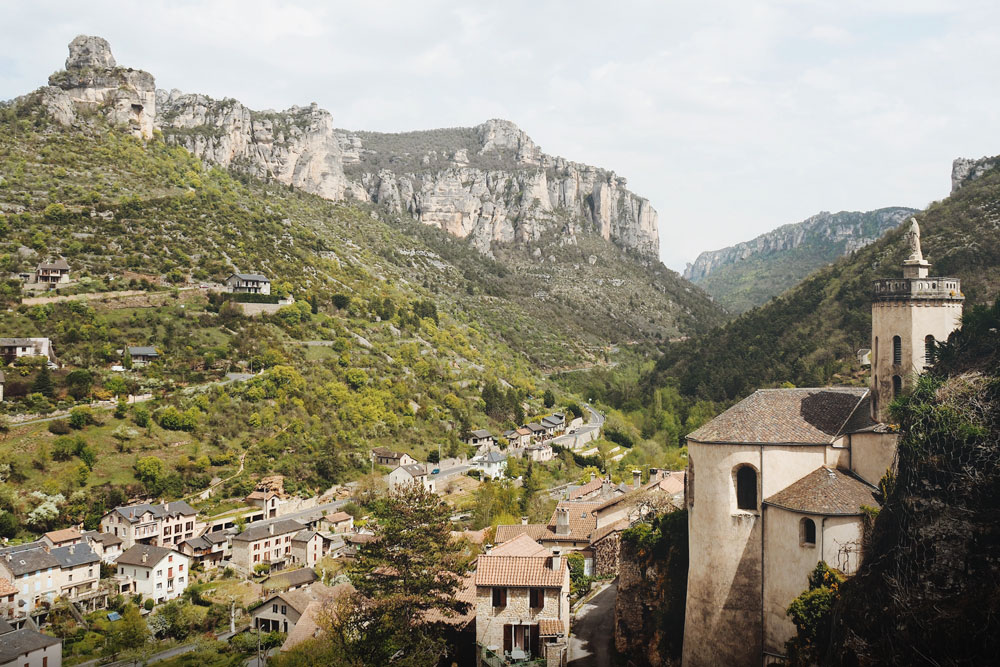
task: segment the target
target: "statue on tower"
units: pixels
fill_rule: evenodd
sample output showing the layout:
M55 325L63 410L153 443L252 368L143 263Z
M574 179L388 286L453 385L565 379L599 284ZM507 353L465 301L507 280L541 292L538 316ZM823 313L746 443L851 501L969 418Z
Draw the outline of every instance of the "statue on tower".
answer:
M906 261L909 262L922 263L923 259L920 242L920 233L919 226L915 218L911 218L911 224L910 229L906 232L905 236L911 251L910 255Z

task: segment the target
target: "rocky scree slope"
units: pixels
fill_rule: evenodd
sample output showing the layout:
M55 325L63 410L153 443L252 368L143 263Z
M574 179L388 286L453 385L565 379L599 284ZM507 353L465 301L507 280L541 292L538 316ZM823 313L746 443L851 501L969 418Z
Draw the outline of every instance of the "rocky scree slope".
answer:
M915 213L915 208L890 207L866 212L843 211L836 213L822 212L798 223L785 225L752 240L719 250L702 252L685 270L684 277L701 286L729 311L737 314L759 305L795 285L813 271L871 243Z
M761 307L745 313L724 326L705 335L667 346L653 373L645 381L652 387L676 382L682 394L721 401L734 401L759 388L790 382L798 386L822 386L831 382L846 382L859 371L856 350L870 347L871 281L901 275L901 264L909 252L899 227L869 245L810 275L801 283ZM916 214L922 233L921 241L933 275L960 277L967 306L991 302L1000 291L1000 170L990 170L945 199Z

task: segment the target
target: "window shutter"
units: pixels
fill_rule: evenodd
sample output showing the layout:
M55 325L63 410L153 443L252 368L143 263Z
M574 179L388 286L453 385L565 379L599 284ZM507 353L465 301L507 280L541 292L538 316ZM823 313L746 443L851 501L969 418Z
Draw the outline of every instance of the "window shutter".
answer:
M512 625L504 625L504 651L509 652L512 648Z

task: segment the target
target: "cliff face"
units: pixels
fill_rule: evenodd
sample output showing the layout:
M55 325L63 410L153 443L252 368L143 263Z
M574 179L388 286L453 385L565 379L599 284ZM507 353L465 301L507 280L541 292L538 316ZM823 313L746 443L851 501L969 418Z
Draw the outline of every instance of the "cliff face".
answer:
M915 208L891 207L868 212L822 212L799 223L786 225L748 241L720 250L701 253L693 264L687 266L683 276L700 285L730 311L738 313L761 304L796 284L813 271L871 243L915 213Z
M951 179L951 193L954 193L969 182L978 178L995 167L1000 163L1000 157L984 157L978 159L960 158L953 160Z
M150 74L140 70L118 67L107 41L99 37L80 35L71 42L64 70L53 74L49 79L49 86L40 89L41 101L57 121L65 125L73 125L82 110L101 113L114 125L126 125L135 136L147 139L152 137L156 106L154 77Z

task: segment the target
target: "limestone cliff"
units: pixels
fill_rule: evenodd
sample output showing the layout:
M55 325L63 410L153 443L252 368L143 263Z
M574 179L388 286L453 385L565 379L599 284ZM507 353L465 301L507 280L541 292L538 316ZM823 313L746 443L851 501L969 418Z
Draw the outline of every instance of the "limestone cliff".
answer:
M80 35L71 42L64 70L53 74L49 79L49 86L40 89L41 101L57 121L65 125L72 125L83 110L101 113L114 125L126 125L135 136L148 139L152 136L156 108L154 76L144 71L118 67L107 41L99 37Z
M813 271L871 243L915 213L915 208L891 207L867 212L820 213L798 223L785 225L751 240L724 249L701 253L693 264L687 266L683 276L701 286L730 311L738 313L761 304L796 284Z
M979 159L959 158L954 160L952 165L951 184L951 193L954 193L969 182L978 178L995 167L1000 163L1000 157L984 157Z
M128 125L136 136L150 138L155 127L168 142L183 146L207 162L266 179L271 179L333 200L350 199L373 203L395 214L404 214L468 240L481 252L492 255L495 244L528 244L551 232L562 245L576 245L578 232L586 228L621 247L655 260L658 256L657 214L648 201L628 191L626 181L613 172L545 154L526 133L509 121L491 120L477 127L392 134L336 130L330 113L313 105L280 111L253 111L237 101L155 89L152 74L118 67L106 40L82 35L72 41L65 71L52 75L49 86L41 90L41 101L62 124L74 124L86 107L103 113L112 123Z

